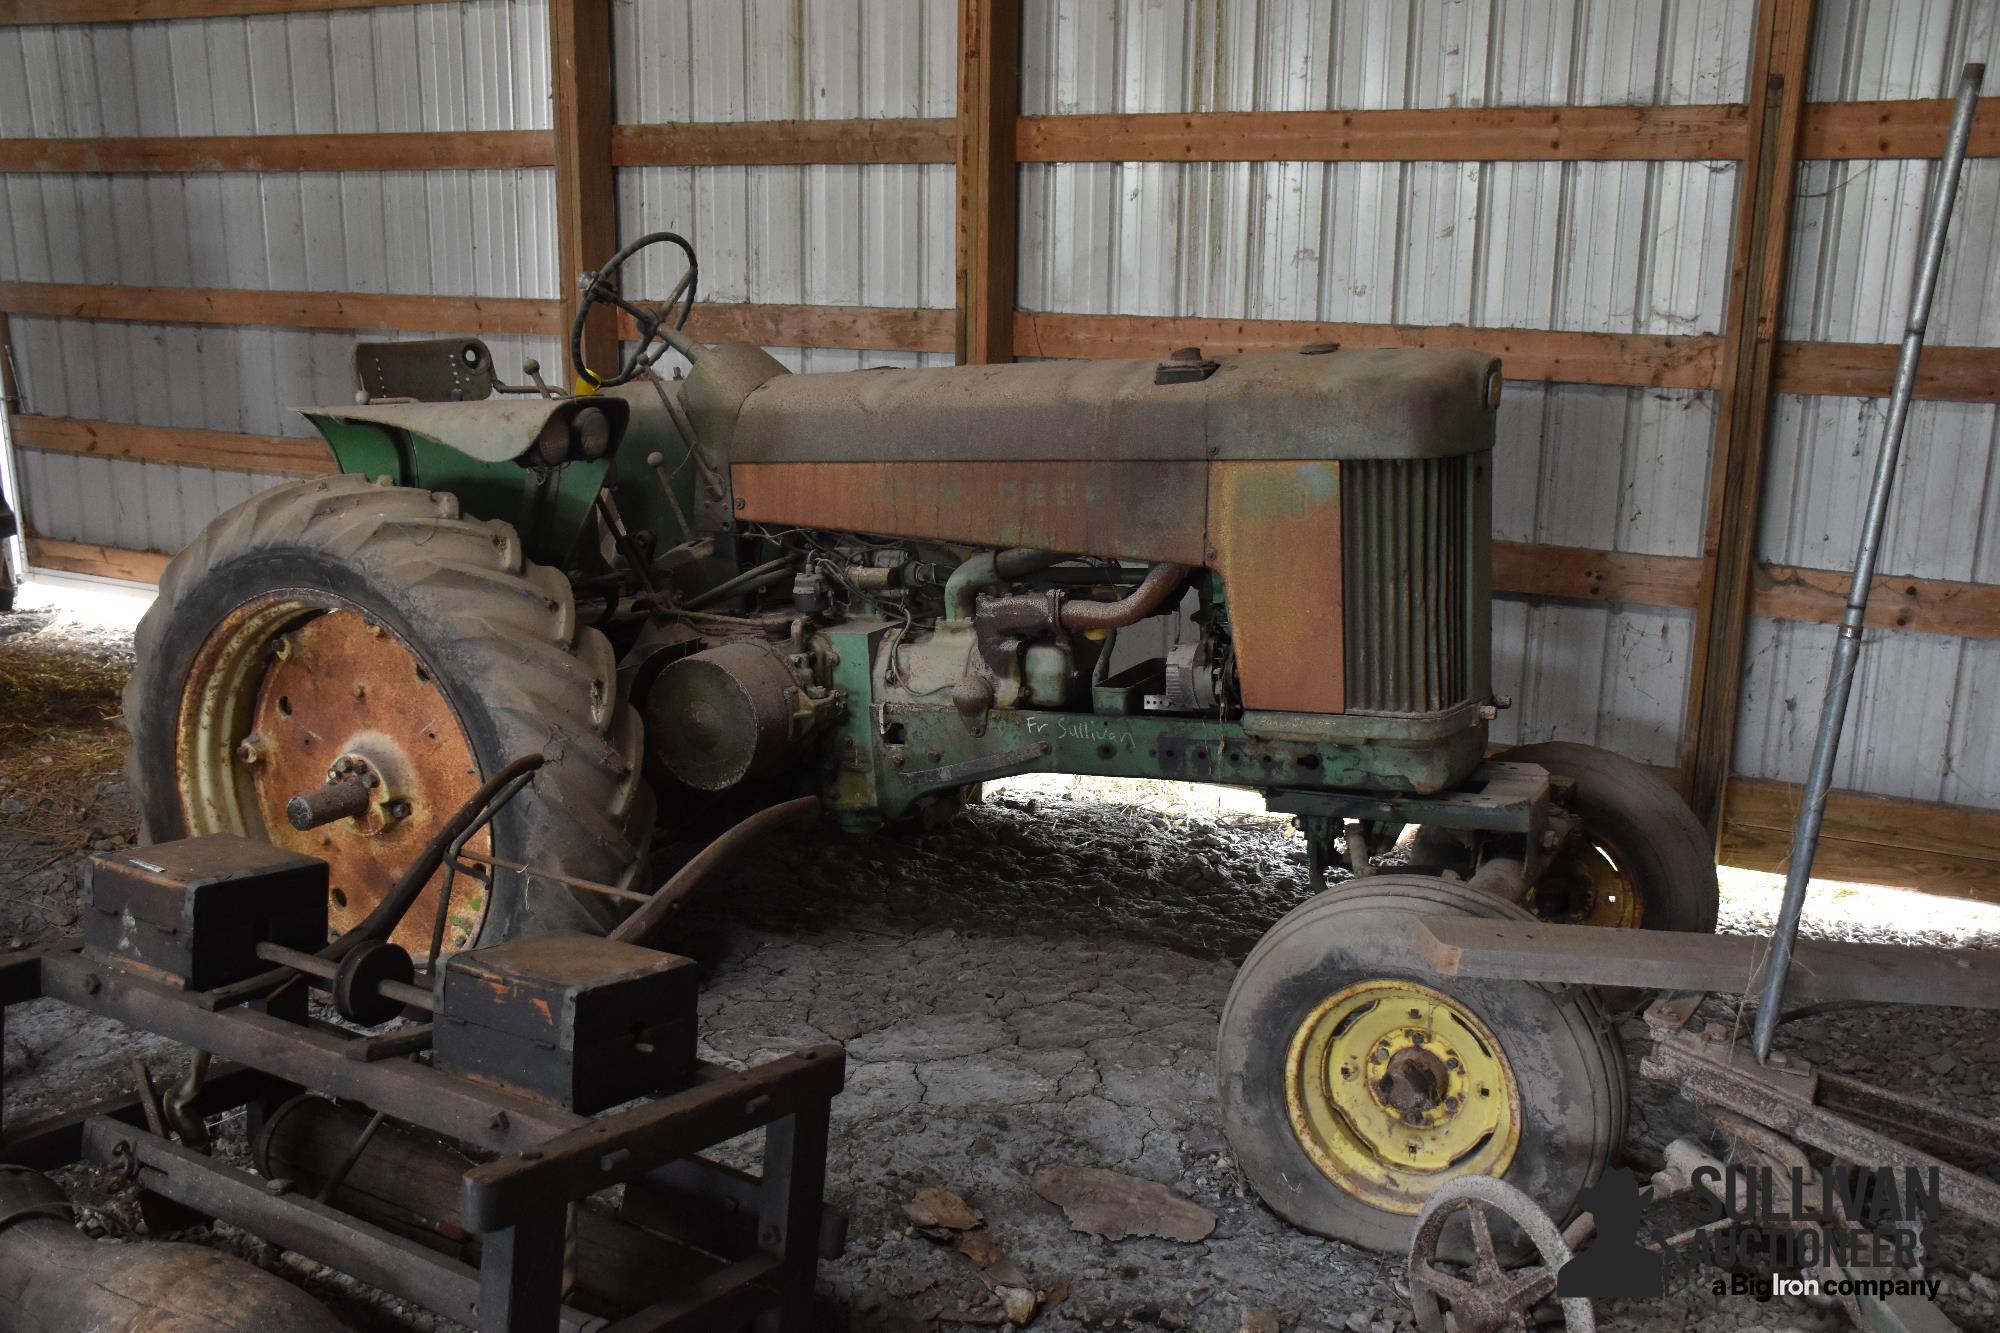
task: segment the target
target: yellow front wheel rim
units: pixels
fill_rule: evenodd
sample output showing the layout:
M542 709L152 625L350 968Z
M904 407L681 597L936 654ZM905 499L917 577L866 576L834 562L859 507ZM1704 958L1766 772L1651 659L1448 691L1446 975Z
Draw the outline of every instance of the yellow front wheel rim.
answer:
M1436 990L1414 982L1382 979L1349 985L1318 1004L1295 1031L1287 1055L1286 1088L1290 1122L1302 1148L1322 1173L1348 1194L1389 1212L1416 1216L1430 1195L1454 1178L1471 1174L1501 1176L1512 1162L1522 1129L1521 1097L1511 1068L1495 1036L1471 1010Z

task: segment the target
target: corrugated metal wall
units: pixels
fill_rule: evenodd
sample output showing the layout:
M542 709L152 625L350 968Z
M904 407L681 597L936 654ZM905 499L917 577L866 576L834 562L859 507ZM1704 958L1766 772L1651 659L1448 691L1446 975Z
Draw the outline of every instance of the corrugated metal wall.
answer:
M2000 696L2000 642L1880 630L1868 636L1836 785L1892 796L2000 809L2000 742L1993 723ZM1891 343L1902 336L1932 163L1887 161L1806 163L1801 173L1781 337ZM1887 575L2000 583L2000 409L1988 404L1920 402L1914 406L1880 570ZM1883 400L1779 395L1774 413L1759 554L1763 560L1824 568L1851 567L1883 424ZM1951 95L1966 60L2000 63L2000 7L1991 0L1823 0L1807 96L1826 101L1937 97ZM1751 626L1736 767L1741 775L1801 781L1806 773L1834 635L1833 626L1756 619ZM1933 345L2000 346L2000 159L1969 161L1929 334Z
M469 0L459 4L148 23L0 28L0 137L132 136L545 128L549 125L547 14L542 0ZM0 174L0 280L445 295L551 296L555 282L552 170L101 175ZM294 330L14 317L10 325L24 412L288 436L312 433L290 406L349 398L351 335ZM27 520L42 536L173 552L219 511L279 477L22 450L17 456ZM528 354L553 359L555 340L490 339L504 370Z
M1668 334L1720 332L1737 170L1733 163L1423 163L1030 164L1021 170L1020 304L1034 310L1493 326ZM1755 0L1430 0L1384 5L1309 0L1027 0L1022 97L1024 114L1740 101ZM460 3L241 19L0 29L0 137L539 128L549 125L547 14L538 0L464 0ZM0 177L0 279L539 297L557 294L551 171ZM625 123L951 115L955 95L956 7L952 0L615 1L616 116ZM721 301L947 307L953 303L953 169L937 166L626 168L617 177L620 235L670 226L702 249L705 295ZM1698 556L1715 402L1711 392L1512 383L1502 410L1495 517L1499 538L1669 556ZM346 396L348 334L15 318L13 334L27 412L264 433L305 433L286 405ZM1503 601L1495 618L1497 686L1517 698L1499 738L1573 737L1659 763L1674 758L1686 687L1691 617L1675 611ZM1870 653L1842 783L1885 794L2000 806L2000 747L1978 720L2000 687L2000 643L1882 633ZM1803 167L1785 337L1884 342L1897 334L1927 166L1877 161ZM1920 403L1886 569L1910 575L2000 582L1994 407ZM28 519L43 535L166 551L269 476L22 452ZM1940 96L1960 61L1995 50L1995 0L1823 0L1810 91L1813 100ZM1871 401L1782 397L1776 410L1763 558L1837 568L1849 559L1880 408ZM1799 777L1829 629L1759 621L1753 628L1738 769L1749 776ZM1961 227L1933 337L1991 346L2000 336L2000 266L1991 227ZM798 370L942 362L938 354L775 349ZM2000 161L1974 162L1961 219L2000 212ZM529 355L558 364L554 339L492 338L503 370ZM673 278L664 255L640 273L640 290L664 291Z
M1024 169L1020 304L1035 310L1486 326L1661 334L1718 333L1726 296L1735 163L1346 163L1032 164ZM1713 103L1742 99L1752 0L1438 0L1392 5L1200 0L1177 4L1040 0L1029 4L1024 46L1023 114L1410 108L1608 103ZM1495 507L1497 537L1659 555L1699 555L1714 405L1712 392L1510 384L1502 407ZM1517 700L1496 729L1498 739L1582 738L1655 763L1673 761L1684 702L1691 616L1679 611L1507 603L1496 609L1496 687Z
M620 240L658 229L678 230L698 246L704 295L717 301L948 308L955 303L954 171L950 165L631 167L618 172ZM956 88L956 4L951 0L759 0L724 7L693 0L621 0L614 5L615 115L621 123L748 121L952 115ZM945 354L773 349L796 370L837 370L869 365L951 364ZM664 295L679 275L679 254L658 251L640 266L639 290Z

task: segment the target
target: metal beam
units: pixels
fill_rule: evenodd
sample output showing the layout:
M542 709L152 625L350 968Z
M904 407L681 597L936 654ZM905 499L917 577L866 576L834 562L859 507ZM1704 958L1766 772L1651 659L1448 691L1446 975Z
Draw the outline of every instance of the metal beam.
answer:
M1762 937L1637 930L1502 919L1426 916L1412 924L1412 937L1424 959L1441 975L1541 982L1743 994L1754 989L1770 942ZM1811 940L1798 943L1788 994L1796 1002L1859 1001L2000 1010L2000 952L1920 949L1897 945Z

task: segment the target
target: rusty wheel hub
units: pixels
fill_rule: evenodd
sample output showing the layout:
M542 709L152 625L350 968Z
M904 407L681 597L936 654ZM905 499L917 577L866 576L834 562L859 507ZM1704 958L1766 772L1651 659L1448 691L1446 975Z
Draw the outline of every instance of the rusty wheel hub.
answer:
M1543 919L1568 923L1636 929L1644 925L1645 903L1633 876L1625 870L1623 860L1616 848L1600 837L1580 832L1558 855L1529 892L1525 905Z
M321 858L330 866L329 926L337 934L355 925L379 902L429 839L480 785L481 777L468 734L425 660L412 645L352 604L324 592L269 594L237 608L212 631L196 658L184 691L177 738L176 782L189 832L238 832ZM446 949L462 948L476 937L486 909L484 886L460 876L446 923ZM426 955L444 873L438 872L392 937L420 957ZM484 830L467 843L473 852L490 850Z

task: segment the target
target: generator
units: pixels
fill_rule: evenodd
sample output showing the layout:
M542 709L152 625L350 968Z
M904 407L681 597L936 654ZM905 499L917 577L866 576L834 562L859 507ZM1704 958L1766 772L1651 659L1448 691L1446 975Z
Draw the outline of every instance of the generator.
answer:
M1535 1177L1544 1200L1593 1181L1622 1137L1622 1077L1599 994L1578 990L1519 1013L1410 961L1408 908L1652 929L1712 930L1717 906L1712 841L1670 787L1628 758L1559 741L1491 753L1491 548L1493 453L1503 366L1475 350L1311 345L1274 353L1163 348L1158 358L794 374L761 347L697 342L685 329L699 286L693 246L666 231L638 238L584 280L564 388L530 361L511 384L476 339L361 344L355 402L307 408L341 474L271 488L220 517L170 564L143 625L127 702L133 784L150 838L222 833L265 839L329 865L329 930L365 921L442 819L516 753L547 756L527 788L458 850L487 875L428 883L393 941L421 962L547 932L605 932L644 894L656 833L694 842L745 812L810 793L825 807L825 837L950 817L992 780L1035 771L1213 782L1253 788L1301 824L1314 886L1345 870L1315 915L1279 923L1246 964L1223 1025L1220 1097L1239 1160L1274 1209L1319 1233L1398 1250L1428 1197L1459 1174ZM683 251L687 270L664 302L625 294L627 263L656 246ZM621 365L584 364L584 321L605 304L627 323ZM1370 888L1385 857L1406 873Z

